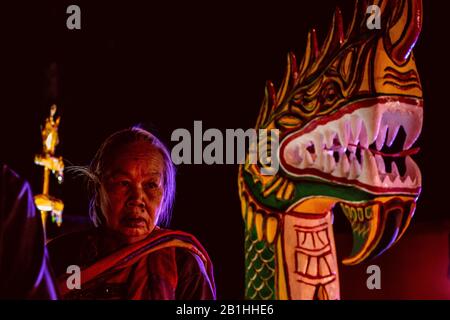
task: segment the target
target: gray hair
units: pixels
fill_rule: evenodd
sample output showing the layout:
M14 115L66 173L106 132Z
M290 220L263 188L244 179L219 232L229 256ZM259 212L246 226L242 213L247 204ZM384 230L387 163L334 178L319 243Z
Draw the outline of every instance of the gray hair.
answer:
M137 127L132 127L117 132L113 134L106 139L98 150L92 161L88 167L71 167L69 171L75 172L87 178L87 185L90 198L89 207L89 215L95 226L103 225L108 219L102 210L109 205L109 200L101 182L107 168L109 157L120 147L138 141L145 141L156 147L161 154L164 162L164 168L162 180L163 194L161 202L157 216L156 225L161 226L167 226L170 222L173 205L175 197L175 188L176 184L175 179L176 170L167 148L156 136L141 128Z

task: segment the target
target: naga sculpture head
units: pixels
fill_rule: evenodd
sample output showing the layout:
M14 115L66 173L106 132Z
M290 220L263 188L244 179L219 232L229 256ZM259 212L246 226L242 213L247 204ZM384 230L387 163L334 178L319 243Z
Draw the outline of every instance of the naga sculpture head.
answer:
M256 125L257 129L279 129L279 148L269 151L269 157L276 157L281 169L274 175L261 174L263 163L241 165L238 178L243 217L246 225L246 298L294 299L299 298L339 298L336 252L331 225L334 214L344 214L351 224L353 235L353 250L343 263L350 265L378 256L400 239L410 223L421 188L421 172L412 157L419 149L412 146L421 133L423 117L422 89L412 50L419 36L422 25L422 2L418 0L404 0L392 1L381 0L370 3L380 9L380 28L369 29L367 25L370 9L366 1L357 1L351 23L345 32L341 12L337 9L323 45L319 47L315 29L308 33L306 50L299 65L294 54L288 54L287 65L283 80L278 90L268 81Z

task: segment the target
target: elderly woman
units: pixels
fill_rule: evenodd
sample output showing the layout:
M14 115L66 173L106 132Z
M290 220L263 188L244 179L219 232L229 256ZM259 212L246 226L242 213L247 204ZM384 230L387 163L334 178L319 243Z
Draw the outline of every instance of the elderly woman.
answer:
M206 252L198 241L191 235L184 232L167 230L160 227L169 220L175 192L175 170L167 149L154 135L142 129L132 128L120 131L110 136L99 149L89 168L82 170L89 180L88 186L92 196L90 204L90 215L96 228L86 231L65 235L50 242L48 246L54 270L59 279L59 290L64 299L215 299L215 288L211 262ZM73 265L81 267L81 286L70 285L72 274L66 270L75 270Z

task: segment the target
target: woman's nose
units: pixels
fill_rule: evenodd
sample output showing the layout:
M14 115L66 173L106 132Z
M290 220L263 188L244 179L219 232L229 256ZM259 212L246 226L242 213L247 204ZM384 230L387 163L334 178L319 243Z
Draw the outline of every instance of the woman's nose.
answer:
M131 191L131 193L129 199L127 203L127 206L132 207L136 206L142 208L146 207L145 206L144 197L144 193L142 187L138 185L134 186L132 186Z

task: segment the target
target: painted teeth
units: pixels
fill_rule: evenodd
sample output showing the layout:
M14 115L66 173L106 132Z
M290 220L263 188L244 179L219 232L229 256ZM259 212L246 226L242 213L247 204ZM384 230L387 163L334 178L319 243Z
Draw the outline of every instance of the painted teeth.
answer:
M384 124L380 129L378 136L376 140L376 148L377 150L381 150L384 145L386 138L386 134L388 129L388 125Z
M345 154L341 154L340 157L338 165L338 169L336 173L337 173L339 177L347 177L349 173L350 167L350 165L347 157Z
M324 141L327 148L331 148L333 146L335 135L336 137L336 133L330 130L325 130L324 136L325 140L326 141Z
M378 183L376 182L381 182L379 178L377 165L374 157L370 151L366 150L365 149L362 153L362 172L359 180L367 184L371 184L373 179L375 179L376 180L372 182Z
M319 150L323 150L324 145L323 140L323 136L320 132L316 134L312 142L313 142L314 146L314 150L317 152Z
M392 144L395 138L396 137L400 127L398 124L396 124L389 127L388 134L386 142L386 144L388 147L392 146Z
M378 155L374 155L376 156L374 157L377 165L378 171L381 174L386 174L385 164L383 159L382 156Z
M399 171L395 162L392 162L391 166L392 168L391 167L391 172L390 177L393 182L400 176Z
M369 147L370 143L369 143L367 130L365 125L363 122L359 138L360 142L360 146L365 149L366 149Z
M332 155L328 154L325 154L325 161L324 172L329 173L333 172L336 166L336 163Z
M306 150L303 150L302 153L302 158L304 159L300 165L300 168L303 169L310 167L314 162L312 158L312 156L310 152Z
M351 142L355 144L357 144L358 141L359 143L359 138L361 130L362 124L362 119L357 115L353 115L351 118L351 128L352 138Z
M409 150L419 136L421 131L423 120L423 109L417 106L401 103L395 101L364 108L358 109L337 119L324 124L317 125L313 131L300 136L293 140L284 148L285 152L284 158L289 165L301 169L313 168L336 177L359 181L365 184L387 188L413 188L420 187L421 183L420 171L414 161L409 157L405 158L406 173L401 177L398 169L393 161L391 173L386 173L385 162L382 156L368 151L369 145L375 143L376 150L382 150L384 146L391 146L396 139L401 126L406 134L403 150ZM358 143L361 151L361 159L359 162L356 156ZM339 152L339 161L335 160L332 152ZM292 153L296 153L298 157L293 157Z
M415 184L416 184L420 186L422 183L422 179L420 169L410 156L407 156L405 159L406 171L405 175L411 179L414 185Z
M358 161L356 160L356 156L352 153L349 158L350 166L349 180L353 180L358 178L360 176L361 172L361 168Z
M367 137L366 138L369 145L375 142L379 132L383 115L383 108L377 106L370 108L363 108L355 111L357 115L361 118L365 120L364 123Z
M339 131L337 132L341 133L338 135L340 143L341 147L342 146L345 151L348 145L350 134L350 129L349 120L345 121L341 121L338 123Z
M412 121L402 121L402 125L406 133L406 137L405 142L403 146L403 150L407 150L410 149L419 136L420 134L423 120L422 117L418 118L414 117L411 117Z

